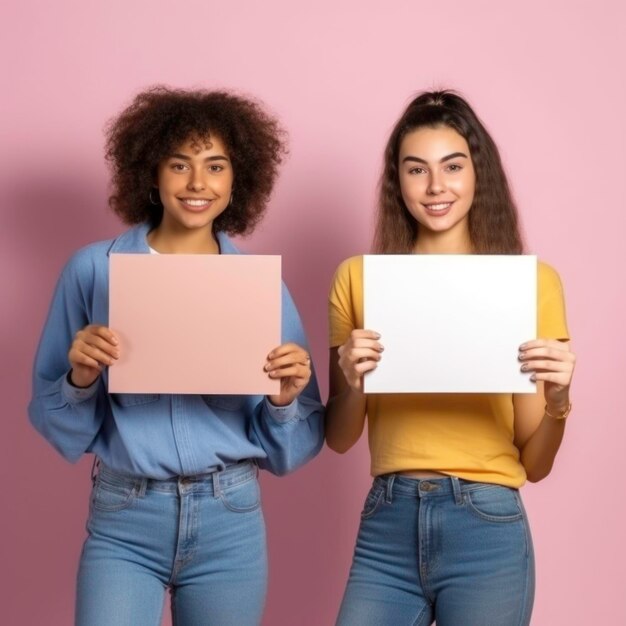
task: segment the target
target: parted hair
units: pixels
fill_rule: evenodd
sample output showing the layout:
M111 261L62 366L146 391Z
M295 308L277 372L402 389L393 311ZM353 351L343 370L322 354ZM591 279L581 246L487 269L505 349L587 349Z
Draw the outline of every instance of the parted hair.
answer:
M423 92L409 104L393 129L385 149L383 170L379 184L378 206L373 248L376 253L408 253L412 251L419 234L419 224L407 209L401 194L398 165L400 146L405 135L422 127L435 128L443 126L451 128L467 140L476 178L475 193L468 220L470 238L473 251L480 254L519 254L523 252L523 244L519 229L517 211L496 145L480 120L464 98L450 90Z
M154 227L160 223L163 212L162 204L152 204L150 197L156 178L158 164L188 139L203 140L215 134L224 144L233 167L234 176L232 204L214 221L214 230L234 235L250 233L264 214L281 164L286 152L285 133L275 118L257 101L225 91L191 90L175 89L157 85L138 94L129 106L109 123L106 130L106 158L112 170L112 189L108 204L128 225L149 221Z

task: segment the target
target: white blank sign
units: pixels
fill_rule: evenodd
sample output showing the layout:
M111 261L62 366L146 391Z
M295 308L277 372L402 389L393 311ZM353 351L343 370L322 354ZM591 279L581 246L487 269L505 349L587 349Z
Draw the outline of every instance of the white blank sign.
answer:
M379 332L384 349L378 368L364 377L364 391L368 393L462 392L505 393L534 393L537 387L521 369L517 350L521 344L537 336L537 262L535 256L511 255L365 255L364 260L364 328Z

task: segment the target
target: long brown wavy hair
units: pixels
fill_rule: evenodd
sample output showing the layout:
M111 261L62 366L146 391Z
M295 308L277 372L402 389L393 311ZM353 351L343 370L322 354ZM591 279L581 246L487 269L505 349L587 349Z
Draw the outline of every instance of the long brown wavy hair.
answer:
M423 92L410 103L394 127L385 149L383 171L380 179L377 218L373 247L376 253L388 254L412 252L419 234L419 224L407 209L401 194L398 169L399 151L402 140L408 133L423 127L434 128L442 126L451 128L467 140L476 176L475 193L469 216L469 233L473 252L480 254L519 254L523 252L523 242L519 231L517 210L513 200L497 147L489 134L466 100L451 90Z

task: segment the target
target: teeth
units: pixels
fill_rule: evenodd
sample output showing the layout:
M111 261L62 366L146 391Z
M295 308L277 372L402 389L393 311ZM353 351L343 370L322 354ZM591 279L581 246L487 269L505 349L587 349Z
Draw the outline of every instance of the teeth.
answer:
M204 206L209 204L209 200L195 199L185 199L184 202L189 205L197 207Z
M431 210L437 211L446 209L452 204L450 203L441 203L439 204L433 204L427 205L427 208Z

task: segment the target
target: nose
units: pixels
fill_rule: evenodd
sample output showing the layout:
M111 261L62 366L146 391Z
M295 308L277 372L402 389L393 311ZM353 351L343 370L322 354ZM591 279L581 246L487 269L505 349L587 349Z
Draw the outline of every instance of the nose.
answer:
M188 190L197 192L201 191L205 189L205 184L201 169L192 168L187 185Z
M437 172L431 172L429 179L429 184L427 189L428 193L432 195L436 195L442 193L445 189L445 184L443 179L441 175Z

